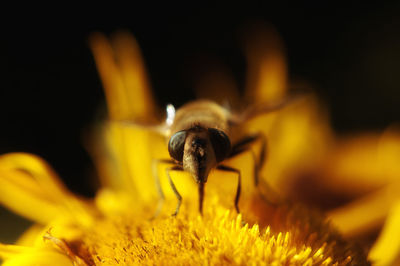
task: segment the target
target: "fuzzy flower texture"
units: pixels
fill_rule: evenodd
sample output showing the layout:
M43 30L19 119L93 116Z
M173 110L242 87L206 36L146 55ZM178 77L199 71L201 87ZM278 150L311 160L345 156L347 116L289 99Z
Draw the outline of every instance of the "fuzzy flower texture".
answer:
M0 156L0 203L10 210L35 222L14 245L0 244L0 255L5 265L305 265L398 265L400 250L400 163L400 131L393 126L380 133L368 132L350 136L338 136L332 132L324 108L313 94L309 93L290 101L277 111L261 114L242 125L240 134L261 133L267 137L267 156L265 164L259 169L260 183L254 186L254 155L260 154L260 143L253 143L252 152L246 152L226 161L226 165L240 169L242 176L242 192L239 203L240 213L235 212L234 201L238 175L213 169L205 188L204 213L200 216L196 183L186 172L177 171L170 173L183 200L180 212L176 217L172 217L177 201L164 170L169 166L161 163L152 167L155 158L164 159L169 158L165 139L149 126L160 124L165 118L165 113L154 102L137 43L131 35L123 32L114 35L110 40L98 33L91 36L90 44L105 91L109 119L95 127L88 145L98 171L101 186L94 199L87 199L70 193L55 172L44 160L32 154L12 153ZM248 68L246 89L240 96L228 71L214 62L193 85L201 98L208 97L220 103L229 102L232 109L244 110L244 103L275 103L289 97L285 59L280 39L272 28L260 27L248 29L243 35L242 45ZM153 170L158 173L165 199L159 215L155 216L159 200Z

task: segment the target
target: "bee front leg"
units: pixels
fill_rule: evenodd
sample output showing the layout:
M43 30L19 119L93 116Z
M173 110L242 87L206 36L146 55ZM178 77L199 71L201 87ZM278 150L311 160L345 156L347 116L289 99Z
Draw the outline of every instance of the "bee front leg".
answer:
M170 176L170 171L183 171L183 170L182 166L177 165L166 169L166 173L170 183L172 189L174 193L177 198L178 201L175 212L171 215L174 216L175 216L179 213L180 205L181 207L182 198L178 191L177 190L175 185L172 180Z
M253 157L254 163L254 182L255 186L258 186L259 180L259 173L264 164L265 164L267 152L267 143L265 135L261 133L260 133L252 135L248 136L247 136L242 139L238 142L233 145L229 158L231 158L240 154L244 152L250 151ZM258 158L256 158L256 156L254 152L251 147L256 141L260 141L261 143L261 149Z
M282 200L277 192L266 182L264 180L259 180L259 174L262 168L265 164L266 159L267 155L267 139L263 133L260 133L248 136L247 136L242 139L238 142L233 145L231 152L228 158L231 158L245 152L249 152L252 154L254 165L253 167L254 171L254 185L259 189L260 195L262 198L271 204L277 204L283 201ZM251 146L255 144L256 141L259 141L261 146L258 158L257 157ZM262 186L258 186L259 182L260 181L262 182Z
M237 213L241 213L240 212L238 205L240 197L241 189L241 172L237 169L228 166L222 165L218 165L217 168L219 170L230 172L233 172L238 174L238 182L236 194L234 204L235 204L235 208L237 212Z
M162 209L164 201L165 201L165 196L163 192L161 184L159 175L158 174L158 165L162 163L167 164L174 164L176 163L172 160L168 159L154 159L152 162L152 170L155 183L158 195L159 195L159 198L156 211L151 219L157 218Z

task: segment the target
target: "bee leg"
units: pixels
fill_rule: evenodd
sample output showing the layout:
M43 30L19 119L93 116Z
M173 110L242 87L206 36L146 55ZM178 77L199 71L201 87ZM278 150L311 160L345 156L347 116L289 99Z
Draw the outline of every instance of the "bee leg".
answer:
M259 173L261 169L265 163L266 160L267 144L266 138L264 134L260 133L252 135L248 136L247 136L242 139L238 142L233 145L231 153L228 158L231 158L237 155L247 151L250 151L252 154L254 162L254 182L255 186L258 186L259 180ZM256 141L260 141L261 143L261 149L258 158L256 158L256 156L254 152L251 148L251 144L252 146Z
M173 182L170 176L170 171L183 171L183 169L181 166L177 165L166 169L166 173L170 183L172 189L174 193L177 198L178 201L175 212L172 215L172 216L176 216L179 212L180 206L181 206L182 198L178 191L177 190L174 183Z
M151 220L157 218L160 213L162 209L165 198L162 188L159 175L158 176L158 171L157 166L161 163L170 164L174 164L176 163L172 160L166 159L154 159L152 162L152 168L153 176L155 180L155 183L158 195L159 195L159 199L156 210Z
M219 170L230 172L233 172L238 174L238 182L236 194L234 204L235 204L235 208L237 212L237 213L241 213L240 212L238 205L240 197L241 189L241 172L237 169L228 166L222 165L218 165L217 168Z

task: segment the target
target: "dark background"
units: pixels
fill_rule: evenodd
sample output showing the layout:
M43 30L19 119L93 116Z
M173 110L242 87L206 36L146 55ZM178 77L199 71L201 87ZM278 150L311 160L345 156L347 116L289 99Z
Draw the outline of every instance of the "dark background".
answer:
M141 46L151 82L161 105L170 102L180 104L192 96L191 85L185 75L196 66L196 58L204 54L218 57L224 64L231 68L240 85L244 84L246 68L238 40L237 30L249 21L260 20L273 24L281 34L286 46L291 79L308 80L329 108L334 128L341 133L363 130L380 130L400 119L400 4L384 3L378 6L355 5L337 6L318 6L314 3L302 7L289 5L273 6L268 4L249 6L219 6L214 8L198 6L187 7L183 12L183 6L164 6L154 3L154 6L119 7L100 12L96 10L85 11L78 15L71 12L60 16L61 9L44 15L26 11L2 22L0 61L0 153L23 151L35 153L45 158L65 180L66 184L75 192L92 195L96 189L88 180L96 174L82 143L82 132L98 113L104 102L102 89L87 42L88 35L95 30L109 34L120 29L127 29L133 33Z

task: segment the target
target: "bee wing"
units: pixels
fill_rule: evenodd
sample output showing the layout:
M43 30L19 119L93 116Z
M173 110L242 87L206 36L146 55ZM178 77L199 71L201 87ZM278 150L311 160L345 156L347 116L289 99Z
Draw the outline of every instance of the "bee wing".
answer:
M270 103L258 103L251 105L244 110L243 112L231 114L229 121L234 125L244 123L260 115L270 113L281 109L293 102L304 97L305 93L300 95L292 95L285 98L276 102Z

